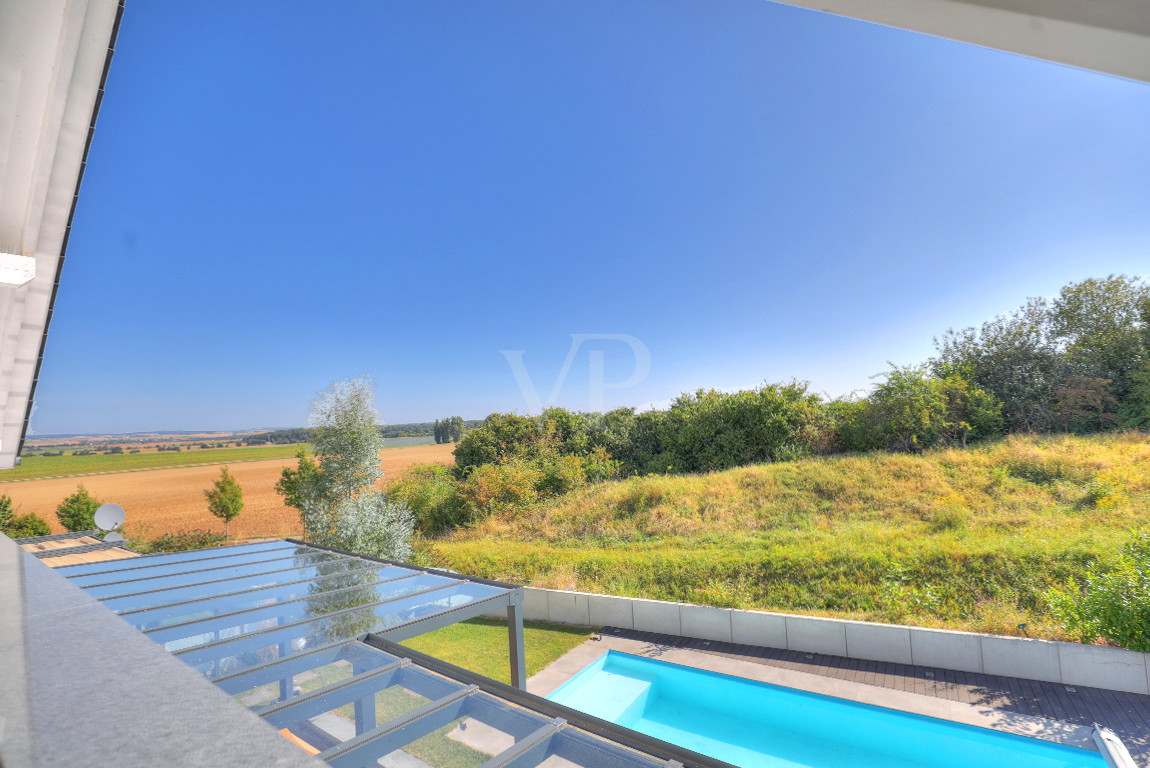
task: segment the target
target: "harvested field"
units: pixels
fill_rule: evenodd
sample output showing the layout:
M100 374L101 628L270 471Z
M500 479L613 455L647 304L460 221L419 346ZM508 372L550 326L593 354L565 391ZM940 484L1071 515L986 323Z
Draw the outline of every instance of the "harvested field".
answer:
M165 533L199 528L223 532L223 523L209 514L203 493L220 474L220 464L193 467L126 472L82 477L35 480L0 485L0 492L10 495L19 514L33 512L46 520L54 533L64 532L55 515L56 506L82 483L99 501L119 503L127 512L126 536L153 538ZM298 511L284 506L274 487L283 467L295 465L293 457L240 463L228 467L243 489L245 504L243 511L231 525L231 534L234 538L290 536L300 534ZM447 444L384 449L379 455L387 478L395 478L414 463L451 463L454 445Z

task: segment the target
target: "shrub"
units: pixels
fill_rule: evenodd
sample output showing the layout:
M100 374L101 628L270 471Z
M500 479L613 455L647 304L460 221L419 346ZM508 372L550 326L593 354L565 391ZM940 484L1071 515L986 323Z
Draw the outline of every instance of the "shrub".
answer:
M424 536L466 525L472 518L472 509L460 492L450 467L436 464L424 464L410 466L403 476L388 487L388 497L405 503L415 515L415 526Z
M1000 402L993 396L956 375L941 378L930 375L925 366L900 368L894 365L883 381L866 400L839 400L831 410L835 420L839 444L848 450L863 451L883 448L898 451L919 451L938 445L965 446L967 442L1000 434L1003 427Z
M478 467L495 464L511 457L525 455L528 446L538 440L541 434L539 419L512 413L496 413L488 416L481 427L469 431L458 443L453 453L458 471L465 474Z
M823 444L828 421L827 413L819 397L808 393L806 383L793 382L786 384L765 384L754 390L726 393L713 390L701 390L675 398L669 410L660 415L640 414L631 433L638 442L634 457L640 464L629 468L637 472L687 472L719 470L752 463L794 459L811 453L814 446Z
M366 493L339 503L336 512L337 525L331 535L317 543L372 557L400 561L409 560L411 553L411 537L415 518L411 510L403 503L389 500L383 493Z
M32 536L46 536L53 531L44 519L38 515L31 512L25 515L12 515L8 517L8 521L0 525L0 529L8 538L19 539L28 538Z
M1117 645L1137 651L1150 652L1150 535L1141 534L1125 547L1116 567L1107 570L1096 564L1089 566L1081 584L1072 581L1063 589L1052 590L1046 595L1052 611L1062 623L1065 630L1082 642L1090 643L1100 638Z
M524 507L539 500L537 485L543 478L543 471L524 459L515 459L498 464L487 464L475 468L460 485L460 493L467 502L480 516L504 511L513 507Z
M92 497L81 483L75 493L65 498L58 506L56 512L59 521L67 531L83 531L95 529L94 514L100 505L99 501Z
M132 543L133 549L142 554L148 554L160 552L174 552L201 549L222 545L226 540L223 534L201 529L195 529L190 531L180 531L164 534L157 538L150 541L137 541Z

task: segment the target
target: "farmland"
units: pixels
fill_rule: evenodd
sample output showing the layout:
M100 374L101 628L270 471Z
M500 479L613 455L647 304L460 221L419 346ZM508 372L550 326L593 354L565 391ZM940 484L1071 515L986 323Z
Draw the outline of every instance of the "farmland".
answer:
M0 483L22 480L185 466L211 464L227 464L244 461L291 459L302 446L301 445L214 449L192 452L152 452L133 454L119 454L67 455L56 457L31 456L23 459L20 465L12 469L0 471Z
M208 513L203 493L218 476L221 464L226 464L243 489L245 502L243 513L230 525L233 538L288 536L300 534L298 511L284 506L274 487L283 468L294 465L297 446L267 447L205 451L194 458L212 459L214 463L195 466L138 465L143 460L188 464L189 455L177 453L43 458L32 466L64 468L101 474L8 481L26 465L0 475L0 492L10 495L19 513L33 512L46 520L54 533L63 531L55 516L55 507L81 483L100 501L119 503L127 512L126 532L130 536L152 538L164 533L200 528L223 532L223 523ZM398 477L412 463L451 462L452 444L387 448L380 452L381 464L388 478Z

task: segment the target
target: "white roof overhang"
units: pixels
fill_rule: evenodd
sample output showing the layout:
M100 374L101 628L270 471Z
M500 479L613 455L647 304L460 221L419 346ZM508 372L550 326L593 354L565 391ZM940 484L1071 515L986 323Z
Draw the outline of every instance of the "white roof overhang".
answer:
M122 9L121 0L0 0L0 469L13 467L23 442L80 179Z
M779 2L1027 56L1144 82L1150 82L1150 2L1146 0L774 0Z

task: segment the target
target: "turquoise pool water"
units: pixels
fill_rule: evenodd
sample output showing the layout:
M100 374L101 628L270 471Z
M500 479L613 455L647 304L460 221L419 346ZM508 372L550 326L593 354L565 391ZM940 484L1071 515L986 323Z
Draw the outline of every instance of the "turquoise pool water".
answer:
M891 710L610 651L550 695L552 701L744 768L905 768L928 766L932 768L1105 768L1105 761L1099 753L1038 740Z

